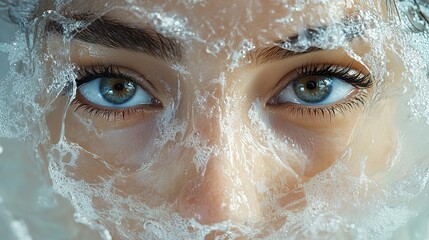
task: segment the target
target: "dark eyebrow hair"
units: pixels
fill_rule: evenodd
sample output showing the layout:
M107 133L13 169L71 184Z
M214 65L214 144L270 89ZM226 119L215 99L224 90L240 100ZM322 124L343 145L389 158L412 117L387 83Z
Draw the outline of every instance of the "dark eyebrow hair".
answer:
M72 37L79 40L112 48L121 48L144 53L161 59L165 61L180 61L182 57L182 46L178 40L164 36L151 28L138 28L128 25L117 20L103 16L94 20L87 26L71 32ZM249 52L246 57L252 64L259 65L270 62L278 61L290 57L317 51L327 50L316 46L310 46L304 49L298 51L294 50L289 50L285 45L294 46L298 44L300 36L304 36L312 42L324 33L328 26L322 26L320 27L304 29L297 34L287 38L286 40L280 40L276 41L270 46ZM338 23L333 25L339 27L343 33L346 41L351 41L363 35L365 30L361 22L352 18L347 18ZM55 21L50 21L47 25L47 31L53 31L61 34L65 34L65 30L62 24ZM90 21L92 14L86 15L75 15L70 18L76 21Z
M320 26L322 27L310 28L302 30L299 34L294 35L285 40L281 40L275 41L273 45L271 46L255 50L250 52L247 56L250 62L256 65L260 65L266 63L277 61L293 56L301 55L317 51L328 50L323 48L316 46L311 45L298 51L287 49L289 48L284 46L292 47L291 49L296 48L299 43L299 37L304 36L311 42L315 42L315 38L316 39L324 34L330 34L325 32L328 28L328 26ZM344 35L344 40L349 42L360 37L364 34L365 28L363 24L358 21L349 19L346 19L341 22L334 25L340 29ZM300 48L298 45L298 49Z
M275 45L250 52L247 57L251 63L257 65L261 65L263 64L277 61L282 60L289 57L301 55L313 52L325 50L325 49L320 48L316 47L310 47L303 51L294 51L281 47L282 44L275 44Z
M111 48L120 48L144 53L166 61L179 61L182 57L182 48L178 40L166 37L150 28L137 28L106 17L102 17L94 20L87 26L76 30L71 33L72 38L85 42L99 45ZM53 31L61 34L65 34L65 30L62 24L55 21L50 21L47 25L47 31ZM75 16L71 19L81 20L82 16Z

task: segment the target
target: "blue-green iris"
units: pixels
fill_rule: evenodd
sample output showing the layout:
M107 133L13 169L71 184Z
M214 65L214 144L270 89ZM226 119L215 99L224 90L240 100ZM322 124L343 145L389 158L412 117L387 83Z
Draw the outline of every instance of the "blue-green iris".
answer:
M122 104L128 101L135 95L136 91L136 84L133 82L125 79L117 78L102 78L100 82L99 89L102 96L105 100L113 104Z
M305 102L310 103L317 103L321 102L327 98L331 94L332 90L332 82L333 82L332 78L324 76L306 76L308 77L299 78L293 82L293 88L295 93L298 98Z

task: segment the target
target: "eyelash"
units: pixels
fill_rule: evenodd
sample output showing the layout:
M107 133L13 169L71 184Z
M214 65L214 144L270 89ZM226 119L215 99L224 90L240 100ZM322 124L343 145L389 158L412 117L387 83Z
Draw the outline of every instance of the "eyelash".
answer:
M119 109L109 109L97 108L87 103L83 102L76 97L73 102L75 106L74 111L82 110L84 114L86 114L90 117L101 117L107 120L114 120L119 118L125 120L132 114L144 113L146 109L151 108L150 105L144 108L140 107L135 107ZM76 83L78 88L85 83L89 82L97 78L103 77L118 78L123 78L137 83L141 82L135 77L121 72L119 67L111 65L104 66L96 65L92 66L83 68L78 68L76 72L78 77L77 76Z
M305 64L300 68L295 71L295 76L293 80L312 75L336 77L350 84L358 89L368 89L372 87L373 82L370 74L362 74L362 71L357 71L351 68L352 62L345 67L332 64ZM330 118L334 117L339 113L344 115L346 111L353 109L355 107L361 107L365 105L365 100L367 93L360 90L357 94L343 102L332 105L319 107L310 106L303 106L295 104L282 104L281 107L290 114L291 111L302 116L308 115L321 116L329 115ZM78 77L76 80L77 87L94 79L101 77L111 77L124 78L138 83L139 81L133 76L122 73L119 68L112 65L106 66L94 66L82 68L78 68L77 73ZM120 118L124 120L132 114L143 113L146 109L141 107L135 108L113 109L108 109L96 108L76 98L74 101L76 111L80 109L91 117L102 117L108 120L116 119ZM288 81L283 87L284 87L291 81ZM150 109L150 106L145 107Z
M268 103L266 104L274 106L278 105L289 114L292 112L304 116L308 115L321 116L329 115L330 120L338 114L344 115L347 111L351 110L355 107L364 107L368 96L367 92L361 90L373 88L373 81L370 74L363 74L362 71L357 71L352 68L353 62L345 67L329 63L321 64L311 64L313 63L304 64L302 67L295 70L295 76L292 81L304 77L311 76L326 76L338 78L358 89L358 93L343 102L337 103L333 105L323 106L318 107L312 106L305 106L294 104L272 104ZM290 80L285 84L283 84L283 88L287 86L291 82Z
M333 64L305 64L300 68L296 70L296 75L295 79L299 78L313 75L324 76L336 77L341 79L357 88L364 89L371 88L373 83L370 74L365 74L367 75L362 74L362 69L361 71L357 71L352 68L353 62L345 67Z
M109 65L105 66L93 66L82 68L78 68L77 73L78 77L76 80L77 87L81 86L81 85L90 81L96 78L103 77L110 77L125 78L131 80L135 82L138 82L135 78L122 73L118 67L112 65Z

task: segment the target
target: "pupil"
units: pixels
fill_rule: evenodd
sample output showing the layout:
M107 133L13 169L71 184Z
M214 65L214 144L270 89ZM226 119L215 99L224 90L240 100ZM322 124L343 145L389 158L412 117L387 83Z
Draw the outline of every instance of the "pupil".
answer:
M125 87L124 88L124 84L120 83L116 83L118 84L115 84L113 88L118 91L122 91Z
M316 89L317 85L318 84L313 81L308 81L306 85L307 89L312 90Z

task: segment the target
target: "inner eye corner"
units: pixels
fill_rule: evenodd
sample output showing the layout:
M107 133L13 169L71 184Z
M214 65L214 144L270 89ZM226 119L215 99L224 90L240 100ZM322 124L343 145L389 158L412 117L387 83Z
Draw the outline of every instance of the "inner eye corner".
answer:
M164 103L159 99L155 97L154 96L153 104L151 106L155 108L162 109L165 107Z

